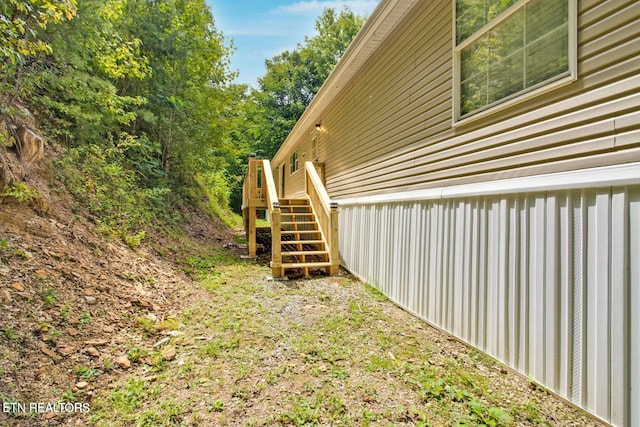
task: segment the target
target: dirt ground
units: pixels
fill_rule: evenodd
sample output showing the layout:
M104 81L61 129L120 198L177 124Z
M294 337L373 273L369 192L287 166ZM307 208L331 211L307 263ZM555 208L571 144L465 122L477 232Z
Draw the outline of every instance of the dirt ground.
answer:
M335 278L320 277L280 282L268 279L269 269L263 263L247 264L238 259L243 250L230 230L195 213L183 237L153 236L153 242L134 251L120 242L108 241L96 234L95 226L62 194L51 193L45 210L8 202L0 206L0 426L68 426L255 425L390 425L445 426L500 425L597 426L602 424L520 376L396 307L373 289L345 275Z

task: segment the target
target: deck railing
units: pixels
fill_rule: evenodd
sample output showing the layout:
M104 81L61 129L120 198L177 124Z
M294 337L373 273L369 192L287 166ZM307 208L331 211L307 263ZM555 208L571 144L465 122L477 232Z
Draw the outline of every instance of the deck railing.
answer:
M242 206L245 229L247 236L249 257L256 257L256 215L258 210L268 210L271 229L271 265L273 277L281 277L283 273L282 268L282 225L280 204L269 160L259 160L252 154L249 160L248 168L243 186L243 201ZM331 266L327 267L331 275L339 274L338 221L337 203L331 201L319 175L312 162L305 162L305 186L307 195L325 245L325 249L329 254Z
M338 207L337 203L331 201L329 196L313 163L309 161L305 163L305 188L321 232L327 245L332 265L330 268L330 275L336 275L339 271L339 257L338 234Z
M242 207L245 227L248 239L248 251L250 257L256 257L256 231L255 219L258 208L268 210L272 233L272 257L271 266L275 276L279 275L282 263L281 250L281 212L275 183L273 177L269 160L263 159L257 159L253 153L249 160L248 168L243 186L243 203Z

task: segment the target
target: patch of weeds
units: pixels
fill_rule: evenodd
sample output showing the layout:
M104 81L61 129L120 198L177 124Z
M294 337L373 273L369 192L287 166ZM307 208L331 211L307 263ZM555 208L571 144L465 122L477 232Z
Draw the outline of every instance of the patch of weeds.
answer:
M276 418L276 420L282 423L300 426L315 425L319 423L321 416L320 409L316 407L313 403L307 399L299 399L293 403L292 411L279 414Z
M118 413L127 414L139 407L140 404L148 394L148 390L144 381L136 377L133 377L128 379L124 387L114 390L109 397L109 402L114 410Z
M331 296L327 294L320 294L318 297L319 301L324 302L330 302L331 300Z
M428 414L413 407L409 412L411 419L412 423L419 427L429 427L432 425L428 422L430 418ZM457 425L456 423L456 427L460 427Z
M146 317L138 317L137 319L136 317L136 322L143 328L144 332L148 335L153 335L158 332L155 325L155 321Z
M153 367L155 371L161 370L163 366L163 357L161 353L156 351L152 352L150 352L146 358L145 356L144 362Z
M373 297L374 300L380 302L388 301L388 298L379 290L373 285L368 283L364 283L364 287L368 294Z
M26 203L30 203L36 200L40 197L40 194L36 188L32 187L25 183L21 182L14 182L11 186L6 189L2 194L3 197L10 197L18 201L19 204Z
M0 239L0 255L11 251L11 247L8 241L4 239ZM8 258L4 256L0 256L0 262L5 265L9 265L9 258Z
M180 403L173 399L170 399L165 402L161 403L160 406L163 410L164 414L164 418L168 421L173 425L180 425L182 421L183 415L185 411L184 406Z
M471 414L475 421L479 421L481 425L485 425L491 427L503 426L505 427L513 425L513 419L509 413L497 407L489 407L476 400L472 400L468 403L471 410Z
M88 324L91 323L92 317L91 319L91 314L87 311L86 311L81 314L81 316L79 322L80 327L83 327Z
M157 323L159 324L155 327L159 331L164 331L175 330L179 329L180 325L180 324L179 320L170 318L169 318Z
M72 403L77 401L78 397L83 393L81 391L73 392L72 390L68 389L68 390L64 391L61 396L61 401L64 402L68 402Z
M279 368L278 369L267 372L265 381L269 385L274 385L282 378L283 374L287 372L288 369L287 366L283 366Z
M232 391L231 396L232 398L236 398L241 400L244 401L248 401L251 396L251 392L246 388L242 387L236 389Z
M232 338L228 340L216 338L214 338L199 349L198 353L202 356L207 356L215 358L222 354L222 353L238 349L239 347L239 342L238 338Z
M224 410L224 404L222 401L218 400L214 400L214 401L210 403L207 407L207 411L210 412L223 412Z
M348 378L349 378L349 374L346 371L338 369L335 369L331 371L331 376L338 379L345 380Z
M445 391L449 398L456 402L463 402L471 399L472 397L470 393L465 389L460 389L452 385L445 385Z
M0 399L3 403L3 413L7 414L9 417L13 417L18 413L20 400L12 397L0 392ZM7 409L5 412L5 408Z
M51 342L56 343L58 339L62 334L62 332L58 330L54 327L51 327L48 331L46 340Z
M321 405L323 409L323 412L325 412L331 420L339 420L347 412L347 408L344 400L334 393L327 391L322 391L316 395L316 405Z
M6 326L2 331L4 336L9 340L17 340L21 338L21 335L17 332L10 326Z
M54 306L57 300L57 296L54 291L50 288L47 288L39 293L39 295L42 299L44 304L48 307Z
M135 425L141 427L150 427L163 426L167 425L168 420L165 419L164 415L159 413L155 410L149 409L142 412L138 418Z
M545 416L535 403L530 400L525 403L526 404L515 406L511 412L513 416L518 415L523 416L529 421L537 425L548 425Z
M60 309L60 318L61 316L64 320L68 320L70 318L70 314L69 310L70 306L70 303L65 303Z
M365 409L362 412L361 418L367 423L366 426L370 422L374 422L378 420L378 415L372 412Z
M138 347L133 347L127 351L127 355L129 359L132 363L137 363L139 362L145 357L149 354L148 350Z
M183 261L186 265L183 269L187 274L197 276L205 276L212 273L215 267L220 267L233 265L237 262L236 259L229 255L228 253L220 251L214 251L214 253L193 255Z
M93 378L103 374L103 371L85 366L81 366L77 368L76 367L75 373L78 377L86 379Z
M372 355L365 369L371 372L390 371L394 370L396 363L393 359L382 357L376 355Z
M358 327L362 326L363 322L365 319L365 314L360 305L357 301L349 301L349 316L351 321Z
M146 236L146 232L143 230L139 232L134 234L127 234L123 236L124 243L131 249L134 250L138 248L141 244L143 240Z
M423 402L427 402L433 399L440 401L445 397L445 381L441 378L430 377L426 377L418 383L418 393L420 397Z

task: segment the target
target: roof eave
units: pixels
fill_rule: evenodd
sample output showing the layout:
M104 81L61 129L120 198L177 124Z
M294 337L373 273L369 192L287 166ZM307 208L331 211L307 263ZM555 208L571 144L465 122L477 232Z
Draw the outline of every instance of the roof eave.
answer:
M349 83L354 76L399 23L403 20L407 13L419 0L382 0L374 10L323 84L318 92L272 159L272 164L279 164L285 160L289 151L298 139L300 135L321 121L323 111L328 107L333 100Z

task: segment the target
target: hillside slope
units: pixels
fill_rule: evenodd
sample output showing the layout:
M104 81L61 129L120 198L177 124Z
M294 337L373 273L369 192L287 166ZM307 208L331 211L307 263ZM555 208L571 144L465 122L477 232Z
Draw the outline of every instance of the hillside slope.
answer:
M170 260L188 259L188 245L220 246L234 238L220 223L216 226L202 214L191 212L183 246L162 241L163 236L151 236L149 246L134 251L122 243L102 238L89 218L76 208L60 184L53 181L48 166L27 167L19 162L12 152L4 152L3 157L30 187L39 189L40 195L36 200L20 203L13 197L0 198L0 400L4 403L0 415L0 425L57 425L73 415L64 412L85 410L95 391L126 371L132 362L131 348L151 348L155 342L145 331L146 320L161 330L172 328L180 312L203 291ZM31 404L58 405L53 409ZM162 251L164 258L158 256L157 251Z

